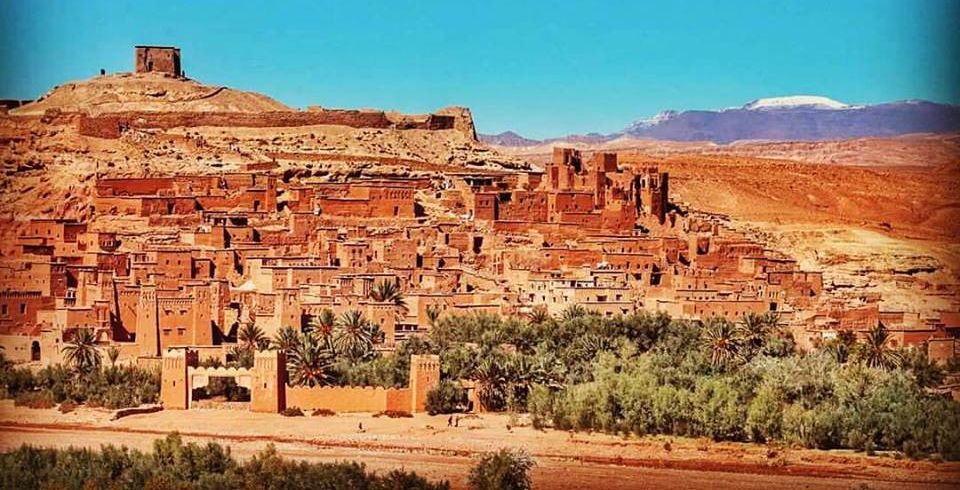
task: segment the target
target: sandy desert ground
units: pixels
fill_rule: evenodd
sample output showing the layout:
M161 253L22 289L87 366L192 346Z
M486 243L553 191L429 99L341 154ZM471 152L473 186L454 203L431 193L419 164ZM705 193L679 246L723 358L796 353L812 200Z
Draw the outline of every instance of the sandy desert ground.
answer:
M465 488L465 477L476 455L502 447L525 448L538 462L532 477L537 488L577 489L686 488L742 489L847 488L895 489L954 488L960 484L960 464L896 459L890 455L868 456L848 451L822 451L667 437L626 438L603 434L576 434L550 430L538 431L504 414L488 414L462 419L459 427L447 427L447 417L422 415L400 419L375 418L368 414L341 414L331 417L286 418L279 415L230 410L163 411L110 421L110 411L83 408L71 413L14 407L11 401L0 401L0 452L26 443L48 447L122 445L148 451L153 441L176 429L189 441L228 444L236 457L247 458L273 443L284 457L315 461L361 460L371 469L384 472L400 466L434 479L448 479L454 488Z

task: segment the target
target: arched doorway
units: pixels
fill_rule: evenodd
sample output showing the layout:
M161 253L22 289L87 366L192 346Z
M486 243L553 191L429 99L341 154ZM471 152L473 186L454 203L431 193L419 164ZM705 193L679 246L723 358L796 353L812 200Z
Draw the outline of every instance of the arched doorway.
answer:
M40 361L41 357L41 349L39 341L33 341L31 344L31 361Z

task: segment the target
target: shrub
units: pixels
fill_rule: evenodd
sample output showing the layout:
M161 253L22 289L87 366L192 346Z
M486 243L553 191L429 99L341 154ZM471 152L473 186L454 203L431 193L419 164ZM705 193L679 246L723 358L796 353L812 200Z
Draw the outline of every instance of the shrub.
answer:
M280 414L286 417L300 417L305 416L303 412L300 408L296 407L286 407Z
M527 401L527 409L531 417L532 426L536 429L541 429L550 418L553 408L553 395L549 389L542 385L535 385L528 396Z
M332 410L324 408L319 408L312 411L311 415L314 416L323 416L321 417L335 416L336 412Z
M373 414L373 417L378 417L385 416L389 418L412 418L413 416L410 412L406 411L396 410L387 410L379 412Z
M729 380L721 378L705 378L697 381L694 395L695 403L694 416L703 434L707 435L716 440L736 440L740 438L746 421L745 412L736 389Z
M756 397L751 401L747 411L746 428L752 440L760 442L780 439L783 414L783 409L778 390L772 387L766 386L759 390Z
M516 452L506 449L483 455L471 470L468 476L468 483L473 490L527 490L532 488L532 483L529 472L535 465L534 460L522 450Z
M15 406L23 406L36 409L47 409L55 407L55 402L52 396L47 392L38 391L40 392L25 392L18 395L15 399Z
M439 383L427 393L426 404L426 410L430 415L454 413L463 411L468 403L466 391L457 383L448 380L444 380Z
M77 404L84 403L90 406L101 406L112 409L132 407L148 403L154 403L159 399L160 383L160 370L149 370L133 366L113 366L82 372L71 370L61 365L54 365L43 368L34 375L25 369L1 369L0 374L7 395L16 398L25 393L39 392L56 403L70 401Z
M172 489L259 488L309 489L320 488L331 490L380 489L450 490L447 482L431 482L414 473L395 470L382 476L367 472L363 465L354 462L314 463L284 460L272 446L242 463L232 457L228 448L212 443L201 445L194 443L185 444L177 433L163 439L154 441L153 451L145 453L123 447L104 446L99 450L69 448L60 450L23 446L11 452L0 454L0 488L33 489L139 488Z
M60 412L66 414L74 411L77 407L77 405L69 401L64 401L66 402L61 403L58 409Z

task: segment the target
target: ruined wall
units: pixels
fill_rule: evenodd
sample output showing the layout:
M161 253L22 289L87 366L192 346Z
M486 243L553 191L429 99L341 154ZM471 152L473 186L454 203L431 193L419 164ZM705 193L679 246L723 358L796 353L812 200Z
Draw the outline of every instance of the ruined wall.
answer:
M135 69L136 73L158 72L165 73L175 76L181 76L181 66L180 49L173 47L149 46L135 46Z
M511 221L527 221L544 222L548 220L548 205L547 207L548 195L546 192L516 191L504 195L509 196L509 200L505 200L501 197L498 207L497 219Z
M420 121L404 120L401 126L393 122L381 111L369 111L322 109L307 111L273 111L252 113L236 112L136 112L130 111L91 116L86 114L81 114L77 121L78 132L82 135L103 138L118 138L127 128L150 129L168 129L178 127L197 127L201 126L224 127L293 127L319 125L338 125L359 128L383 128L437 130L453 129L457 120L453 117L431 115Z

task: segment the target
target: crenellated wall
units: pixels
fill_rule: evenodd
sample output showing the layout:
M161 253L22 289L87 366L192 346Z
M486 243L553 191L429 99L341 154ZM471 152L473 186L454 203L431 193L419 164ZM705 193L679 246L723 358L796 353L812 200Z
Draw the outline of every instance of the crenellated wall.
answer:
M83 135L104 138L117 138L128 128L156 129L168 129L178 127L197 127L201 126L224 127L293 127L319 125L337 125L358 128L384 128L435 130L454 129L457 121L454 116L429 115L419 118L408 117L392 120L383 111L370 111L326 109L304 111L276 111L249 113L239 112L121 112L98 115L81 114L77 123L78 132Z
M407 388L357 387L288 387L286 389L286 399L288 407L297 407L303 410L327 409L339 412L377 412L389 410L404 411L411 411L411 390Z

